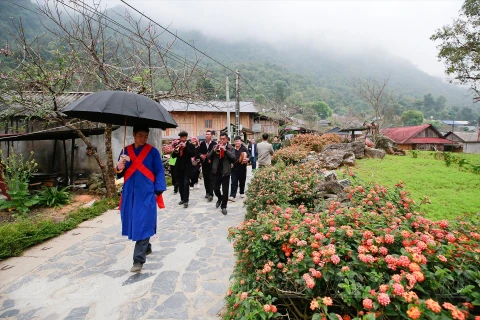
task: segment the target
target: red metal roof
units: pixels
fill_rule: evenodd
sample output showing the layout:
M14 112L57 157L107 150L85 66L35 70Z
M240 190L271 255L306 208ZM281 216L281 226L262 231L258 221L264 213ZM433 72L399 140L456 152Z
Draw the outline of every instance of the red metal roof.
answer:
M390 138L395 142L399 144L409 144L408 140L416 136L417 134L431 126L429 123L424 125L413 126L403 127L391 128L381 129L380 132Z

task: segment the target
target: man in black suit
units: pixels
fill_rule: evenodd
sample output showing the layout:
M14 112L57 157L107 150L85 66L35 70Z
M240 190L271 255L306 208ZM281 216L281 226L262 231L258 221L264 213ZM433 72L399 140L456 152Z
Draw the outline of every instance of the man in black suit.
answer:
M207 130L205 135L207 140L201 142L200 147L200 156L202 163L202 169L206 194L207 201L210 202L213 200L213 182L211 178L212 164L211 159L206 158L207 154L211 151L216 144L212 139L212 130Z
M249 159L252 166L252 170L255 170L256 168L256 159L258 158L258 154L257 143L254 141L256 140L252 138L249 143L248 146L248 151L250 155L250 159Z
M179 187L179 191L181 199L179 205L183 204L184 208L188 208L189 196L189 182L193 169L191 157L195 157L195 146L187 140L189 134L185 131L181 131L179 134L179 138L180 142L176 147L171 156L177 159L175 166L177 182Z

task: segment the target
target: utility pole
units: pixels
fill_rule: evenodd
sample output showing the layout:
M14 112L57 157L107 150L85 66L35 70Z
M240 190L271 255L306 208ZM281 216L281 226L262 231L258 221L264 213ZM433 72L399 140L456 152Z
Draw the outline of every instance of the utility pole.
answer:
M239 136L240 134L240 99L239 80L239 72L240 71L236 70L236 100L235 115L236 119L235 123L236 129L236 135Z
M231 124L230 115L230 106L229 101L230 103L229 92L229 79L227 75L226 77L226 93L227 111L227 133L229 138L231 138L231 129L230 122Z

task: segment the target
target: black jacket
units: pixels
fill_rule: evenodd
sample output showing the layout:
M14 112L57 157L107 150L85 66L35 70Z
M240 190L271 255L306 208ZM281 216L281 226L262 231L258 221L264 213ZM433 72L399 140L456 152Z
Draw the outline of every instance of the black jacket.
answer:
M207 159L210 159L212 162L212 172L213 174L217 174L217 170L219 162L219 161L223 161L222 166L222 176L226 176L231 174L231 163L235 162L236 158L235 157L234 147L227 143L227 147L225 151L224 157L220 160L220 155L216 153L213 149L207 154Z
M175 169L177 173L178 172L183 171L186 175L190 175L193 167L191 161L191 157L195 157L195 146L191 143L187 141L186 146L184 147L182 156L180 156L180 152L179 151L175 151L170 155L174 158L178 158L175 165Z
M210 144L207 149L207 146L206 141L202 141L199 148L200 149L199 151L200 155L207 155L214 147L217 143L215 141L211 140ZM210 160L206 158L205 161L202 162L202 166L205 170L206 166L208 170L212 166L211 159Z
M247 164L239 163L239 159L241 152L246 152L247 154L247 160L249 160L251 155L246 146L242 144L239 150L235 150L237 149L234 147L235 157L236 160L235 161L232 170L237 170L242 169L246 170Z
M255 155L252 155L252 143L249 143L248 146L248 150L250 157L255 156L253 157L258 158L258 152L257 143L254 143L255 148L254 146Z

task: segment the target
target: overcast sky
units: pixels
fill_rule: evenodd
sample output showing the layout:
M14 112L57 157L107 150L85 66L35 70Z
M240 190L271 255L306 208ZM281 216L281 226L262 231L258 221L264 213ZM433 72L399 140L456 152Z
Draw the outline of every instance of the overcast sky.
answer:
M458 17L463 0L400 0L396 1L382 0L372 1L358 0L264 1L251 0L233 1L220 0L214 1L203 1L127 0L128 3L153 18L162 25L170 25L172 30L188 28L231 41L236 40L254 39L279 44L293 39L319 47L329 46L343 50L361 50L365 48L381 48L408 59L421 69L430 74L444 78L444 67L436 58L436 44L429 39L435 30L446 24L451 24L453 18ZM110 7L122 3L120 0L102 0Z

